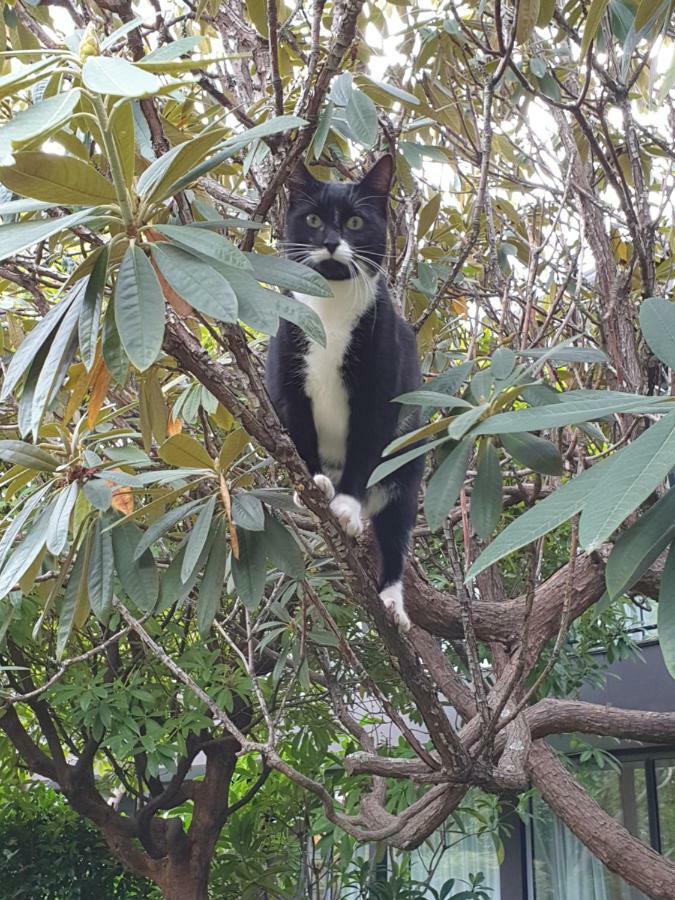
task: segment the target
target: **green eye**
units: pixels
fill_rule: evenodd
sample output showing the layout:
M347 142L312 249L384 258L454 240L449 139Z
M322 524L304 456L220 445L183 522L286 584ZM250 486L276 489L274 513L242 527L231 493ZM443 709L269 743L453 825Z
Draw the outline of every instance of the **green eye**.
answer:
M360 216L356 215L349 218L346 223L346 227L352 230L359 230L363 227L364 223L363 219Z
M322 220L317 214L311 213L306 216L306 221L308 225L312 228L317 229L322 226Z

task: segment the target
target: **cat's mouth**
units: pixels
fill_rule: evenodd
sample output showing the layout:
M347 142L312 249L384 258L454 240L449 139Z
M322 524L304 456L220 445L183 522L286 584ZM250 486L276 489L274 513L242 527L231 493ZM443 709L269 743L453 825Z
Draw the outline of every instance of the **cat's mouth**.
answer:
M333 259L329 259L314 263L307 261L305 264L313 268L326 279L331 280L347 280L353 277L352 272L348 266Z

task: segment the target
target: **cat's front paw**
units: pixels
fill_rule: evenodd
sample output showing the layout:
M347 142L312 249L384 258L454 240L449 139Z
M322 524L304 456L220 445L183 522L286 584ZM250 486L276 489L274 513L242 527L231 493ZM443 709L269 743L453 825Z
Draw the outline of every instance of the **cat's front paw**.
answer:
M335 489L331 480L326 476L322 474L317 474L313 476L314 482L324 495L329 502L335 497Z
M399 632L406 633L410 630L412 623L404 608L402 583L399 581L383 589L379 595L385 607L392 615Z
M353 537L357 537L363 532L363 525L361 517L361 503L355 498L349 495L343 494L339 494L334 497L330 504L330 508L333 513L338 519L345 533Z
M335 495L335 489L330 479L326 476L320 473L313 475L313 481L326 498L327 501L331 501ZM293 501L296 506L301 509L305 509L305 506L298 491L294 491L293 497Z

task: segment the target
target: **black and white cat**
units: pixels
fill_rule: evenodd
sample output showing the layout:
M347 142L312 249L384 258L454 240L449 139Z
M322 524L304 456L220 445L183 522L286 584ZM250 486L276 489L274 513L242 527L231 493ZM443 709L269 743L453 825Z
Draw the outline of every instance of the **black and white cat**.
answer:
M328 280L334 296L323 298L294 294L318 313L326 331L326 348L308 340L296 325L282 320L277 336L270 341L265 380L274 406L315 481L330 501L330 507L347 534L357 537L363 530L363 517L370 517L380 553L379 594L401 631L408 631L411 623L404 609L402 576L416 510L423 465L421 457L403 467L372 488L365 487L388 442L419 426L419 412L392 402L395 397L420 386L421 377L413 330L394 310L381 266L386 252L388 202L393 173L393 158L386 154L356 184L319 182L301 165L290 181L285 246L286 255L317 270Z

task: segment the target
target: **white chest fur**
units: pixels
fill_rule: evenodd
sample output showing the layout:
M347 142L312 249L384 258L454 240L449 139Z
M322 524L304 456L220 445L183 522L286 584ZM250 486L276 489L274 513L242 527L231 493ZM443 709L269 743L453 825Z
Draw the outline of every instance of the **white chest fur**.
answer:
M349 421L349 405L347 392L342 375L342 367L354 328L362 315L374 300L376 279L359 279L328 282L335 296L328 298L320 298L298 293L294 296L314 309L321 319L326 333L326 348L311 342L305 359L305 390L310 399L317 433L319 454L322 462L335 478L344 464Z

